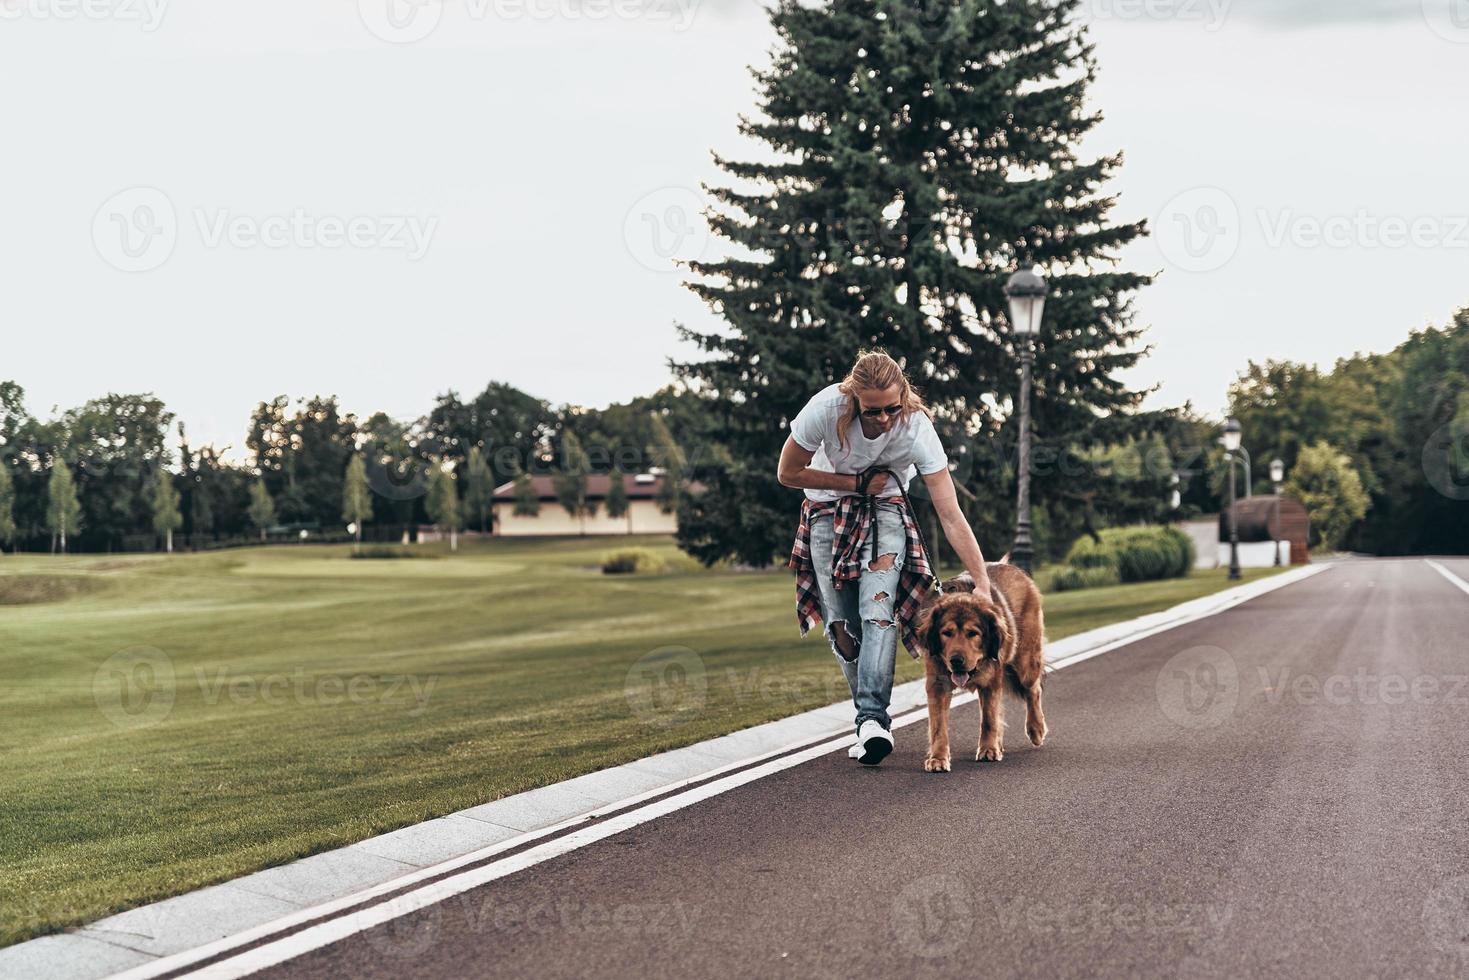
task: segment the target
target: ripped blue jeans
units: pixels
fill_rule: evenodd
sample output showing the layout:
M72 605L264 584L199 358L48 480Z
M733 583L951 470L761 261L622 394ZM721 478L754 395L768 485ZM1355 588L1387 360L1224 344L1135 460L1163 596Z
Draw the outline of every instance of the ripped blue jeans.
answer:
M860 579L837 588L832 575L834 534L832 514L817 515L810 524L811 559L816 570L826 635L846 677L856 709L856 726L870 719L891 730L889 711L899 633L895 617L895 599L906 550L906 535L902 503L876 502L877 529L879 533L878 561L871 559L870 545L865 548ZM843 655L834 632L843 628L857 656L851 662ZM874 570L871 565L890 563L890 567Z

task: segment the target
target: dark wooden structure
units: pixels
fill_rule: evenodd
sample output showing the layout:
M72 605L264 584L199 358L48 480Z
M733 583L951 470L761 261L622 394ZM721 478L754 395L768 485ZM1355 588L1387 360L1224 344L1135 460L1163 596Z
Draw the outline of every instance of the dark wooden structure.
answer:
M1263 495L1236 500L1234 512L1238 521L1239 539L1241 543L1263 542L1279 540L1289 542L1290 550L1289 561L1282 555L1282 562L1292 565L1309 564L1309 517L1303 504L1291 497ZM1219 539L1221 543L1229 543L1229 527L1226 513L1221 513L1219 519Z

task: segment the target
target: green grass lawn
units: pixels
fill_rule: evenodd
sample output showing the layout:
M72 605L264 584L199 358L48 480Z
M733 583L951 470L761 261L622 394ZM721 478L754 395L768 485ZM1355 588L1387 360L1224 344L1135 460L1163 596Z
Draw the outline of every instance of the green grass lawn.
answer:
M595 565L606 541L555 539L481 542L411 560L350 560L347 547L287 546L181 556L0 557L0 718L0 946L511 794L843 699L848 692L822 636L797 634L790 572L695 571L645 576L603 576ZM1047 599L1051 639L1161 609L1227 586L1221 570L1176 581L1063 594ZM652 537L631 542L676 558L671 539ZM899 681L919 676L917 665L900 655Z

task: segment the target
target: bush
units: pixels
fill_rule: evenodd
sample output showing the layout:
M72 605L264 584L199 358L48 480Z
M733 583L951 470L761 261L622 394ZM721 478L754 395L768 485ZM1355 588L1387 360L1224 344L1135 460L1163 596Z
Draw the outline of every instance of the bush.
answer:
M604 554L602 558L602 571L606 574L657 574L666 571L666 564L656 553L644 548L625 548Z
M1112 570L1121 582L1151 581L1186 576L1194 565L1195 555L1192 539L1185 532L1173 527L1141 526L1105 529L1100 534L1101 542L1088 537L1080 538L1072 547L1066 561L1072 568L1080 570Z
M1121 584L1120 575L1114 567L1080 567L1068 565L1059 567L1053 571L1048 592L1062 592Z
M429 557L421 553L399 545L369 545L354 550L349 556L354 559L409 559Z

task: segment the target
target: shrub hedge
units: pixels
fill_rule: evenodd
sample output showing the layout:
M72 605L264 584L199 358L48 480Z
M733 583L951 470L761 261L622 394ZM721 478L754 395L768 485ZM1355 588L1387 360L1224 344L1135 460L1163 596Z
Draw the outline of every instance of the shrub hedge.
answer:
M642 548L625 548L605 553L602 558L602 571L606 574L658 574L667 570L664 561L652 551Z
M1100 532L1100 543L1087 536L1074 543L1067 556L1067 563L1051 572L1051 590L1059 592L1131 582L1152 581L1186 576L1194 565L1195 551L1192 538L1175 527L1138 526L1106 529Z
M1053 569L1050 582L1050 591L1061 592L1120 584L1120 577L1115 567L1081 567L1066 565Z
M365 545L352 551L349 556L354 559L413 559L431 557L415 550L399 545L389 544L387 545Z
M1195 558L1194 545L1189 535L1174 527L1138 526L1105 529L1100 532L1100 543L1087 536L1074 543L1068 555L1067 564L1076 569L1113 569L1121 582L1151 581L1186 576L1193 566Z

